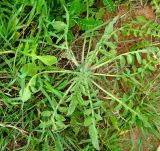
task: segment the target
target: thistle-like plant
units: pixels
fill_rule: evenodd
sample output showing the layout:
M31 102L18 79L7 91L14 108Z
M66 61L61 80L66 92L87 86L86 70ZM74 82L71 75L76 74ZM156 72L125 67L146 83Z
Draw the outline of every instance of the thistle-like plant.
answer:
M66 4L65 1L38 0L37 2L21 0L23 1L10 1L10 3L5 1L0 2L1 11L0 22L0 38L1 42L0 63L0 120L0 150L7 150L83 150L120 150L119 148L129 147L136 150L133 142L127 142L128 146L122 145L127 138L123 135L134 134L134 129L138 129L142 135L139 141L139 151L142 147L141 138L145 139L149 133L159 138L159 105L160 95L159 82L160 78L159 73L159 43L149 43L145 44L137 43L133 50L129 48L126 53L122 52L117 49L117 44L121 43L119 37L121 31L125 35L131 35L136 37L149 36L159 38L159 26L158 24L140 17L135 21L119 28L118 25L118 17L103 23L98 21L103 14L103 10L98 13L93 12L90 8L95 2L92 0L79 1L73 0ZM73 19L79 23L81 30L88 30L73 42L68 43L69 31ZM63 20L56 12L63 12L62 5L65 5L68 9L66 17L66 24ZM114 11L113 1L109 0L106 4L110 11ZM80 14L86 12L87 5L87 16L85 19L79 18ZM95 16L99 16L94 21L92 20ZM76 8L77 3L82 4ZM90 21L89 15L93 17ZM97 31L101 30L102 35ZM60 20L55 22L55 18ZM58 55L60 57L57 61ZM132 28L136 25L136 28Z
M143 88L144 84L143 77L152 73L150 71L155 71L159 63L159 47L147 47L140 50L137 50L117 55L115 42L118 42L118 37L117 32L122 30L123 28L114 29L114 25L117 21L119 17L116 17L112 20L84 33L81 37L84 39L81 55L81 59L77 59L73 49L69 45L67 39L67 34L69 26L69 14L67 13L66 17L67 23L64 30L64 38L65 40L62 46L57 46L65 51L65 56L72 65L71 69L63 69L48 71L43 71L36 74L32 77L21 92L20 97L24 103L32 98L32 93L34 92L42 91L49 101L51 105L51 109L41 112L42 120L40 125L40 128L46 129L52 127L53 133L58 134L59 137L68 130L75 133L75 135L79 134L82 127L87 127L90 138L88 142L92 144L89 148L92 148L92 145L98 150L102 149L107 142L104 142L101 130L111 129L111 125L118 131L119 135L135 125L144 125L145 128L152 129L157 135L160 128L154 128L149 119L148 119L155 111L148 112L145 108L146 100L146 96L141 97L145 90ZM57 75L65 78L59 81L56 85L52 85L48 80L43 81L43 85L48 93L52 93L51 99L44 90L40 88L38 91L35 90L36 82L40 77L40 80L43 76L47 76L47 74L53 74L55 78ZM106 26L103 34L97 43L95 48L91 48L94 42L94 33L97 29ZM65 145L60 141L61 146L54 146L58 149ZM79 149L80 145L75 142L74 147ZM145 54L148 59L142 59ZM128 123L126 124L121 124L122 121ZM138 66L134 66L137 61ZM126 86L129 89L127 93ZM87 135L86 138L81 139L87 140ZM144 101L139 101L140 98ZM114 40L110 41L112 37ZM49 60L45 61L49 63ZM121 79L121 85L119 83ZM47 121L44 117L47 117ZM123 129L122 125L125 125ZM84 144L82 140L81 144Z

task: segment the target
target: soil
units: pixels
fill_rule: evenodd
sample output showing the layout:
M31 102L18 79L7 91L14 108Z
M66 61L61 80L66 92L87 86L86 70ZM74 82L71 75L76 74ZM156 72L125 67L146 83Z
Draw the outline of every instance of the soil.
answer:
M115 14L107 12L105 14L103 17L103 21L106 21L111 19L115 16L119 16L120 18L120 22L115 26L120 26L125 23L133 21L132 20L132 19L137 17L138 16L143 16L147 19L154 20L155 22L156 18L156 15L154 11L151 6L152 5L147 4L147 5L139 7L138 8L131 11L126 5L120 5L116 13ZM137 43L143 42L141 41L143 40L147 40L151 41L150 37L140 38L136 38L132 35L123 37L122 35L119 31L118 36L119 34L119 41L125 41L125 42L118 45L117 52L119 54L127 52L131 47ZM138 151L138 144L141 139L143 136L139 128L134 128L132 133L129 131L124 134L125 135L119 136L130 140L132 140L132 142L134 145L134 147L135 151ZM142 147L144 151L155 151L158 147L160 143L160 140L155 140L152 136L148 136L148 137L142 140ZM122 145L130 142L125 141L127 142L120 142L124 151L128 151L132 148L126 148ZM91 49L94 49L98 40L98 38L95 38L93 48ZM146 147L149 145L147 144L152 144L153 149ZM101 69L98 71L102 73L104 72L104 68L102 69ZM98 32L101 34L104 32L102 30ZM114 80L112 79L114 78L110 78L110 81ZM103 88L103 84L99 84L102 86ZM103 93L101 93L101 94L103 98ZM155 75L156 77L156 72ZM153 78L154 74L152 77ZM99 6L101 6L100 4ZM112 93L114 93L113 91ZM126 42L127 41L129 42Z

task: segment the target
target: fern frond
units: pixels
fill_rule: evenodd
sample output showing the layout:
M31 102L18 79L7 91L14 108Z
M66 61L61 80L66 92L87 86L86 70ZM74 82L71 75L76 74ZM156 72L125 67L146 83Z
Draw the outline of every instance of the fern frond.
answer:
M114 0L103 0L103 3L109 12L115 12L116 10L116 6L114 2L112 1Z
M79 18L78 21L79 27L80 25L81 30L88 30L96 27L102 24L104 22L101 20L97 20L99 21L92 19L94 18L85 19Z
M124 36L128 36L132 34L136 37L145 37L150 36L160 38L160 25L158 23L151 20L148 21L147 19L141 16L138 16L136 21L131 22L133 23L126 24L126 26L122 29L122 33Z

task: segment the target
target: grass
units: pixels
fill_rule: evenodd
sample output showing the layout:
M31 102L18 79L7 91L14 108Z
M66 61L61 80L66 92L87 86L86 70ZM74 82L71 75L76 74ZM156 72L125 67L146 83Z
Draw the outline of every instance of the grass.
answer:
M159 133L160 129L159 109L160 93L159 85L160 77L159 71L160 55L159 43L157 41L159 37L159 24L151 20L149 21L143 17L139 17L121 24L120 21L125 15L121 17L115 16L105 22L101 18L104 14L105 7L101 6L101 11L95 7L95 1L88 0L84 2L72 0L68 2L62 1L50 1L40 0L35 2L24 0L11 1L0 1L0 110L0 150L53 150L59 151L68 150L78 150L82 151L99 150L117 151L126 150L155 150L158 141L160 137ZM120 5L123 2L115 2L111 1L103 1L104 5L109 7L108 11L112 12L116 11L116 5ZM118 48L123 42L128 46L127 51ZM131 44L128 38L130 35L134 41L141 37L142 40ZM74 34L74 29L78 29L78 34ZM121 40L121 36L126 38L126 40ZM76 7L71 7L76 5L80 4Z

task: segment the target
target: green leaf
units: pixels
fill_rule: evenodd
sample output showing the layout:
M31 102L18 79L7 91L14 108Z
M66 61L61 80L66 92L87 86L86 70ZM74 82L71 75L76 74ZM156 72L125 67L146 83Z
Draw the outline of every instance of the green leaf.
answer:
M44 128L42 127L46 128L51 126L52 124L53 126L53 122L50 120L46 122L41 122L39 126L40 128Z
M157 54L158 57L160 57L160 50Z
M56 63L57 63L57 58L54 56L46 55L48 56L37 56L35 57L44 63L44 64L50 66Z
M67 114L68 110L68 107L59 107L58 111L59 109L59 113L60 112L64 114Z
M121 68L124 68L126 63L125 57L124 56L120 56L119 60L120 58L120 62Z
M152 65L148 65L149 70L153 71L153 72L157 69Z
M21 91L20 94L21 100L24 102L28 101L31 97L31 92L29 88L29 86L26 86L23 91L23 94Z
M21 69L22 75L23 73L26 77L26 75L31 76L35 75L36 74L38 69L37 68L36 64L34 63L28 63L24 65Z
M88 110L87 108L84 112L84 114L88 116L92 113L92 109L90 107Z
M73 96L70 103L68 110L67 116L70 116L75 110L78 104L78 101L76 96Z
M61 143L61 138L58 134L57 136L57 139L54 139L55 145L55 151L64 151L63 147Z
M84 122L84 126L88 126L92 124L92 117L90 116L86 118L85 118Z
M30 81L30 88L32 92L36 93L35 86L36 86L37 78L35 75Z
M118 122L115 116L111 116L110 119L114 128L118 130L119 130L118 123Z
M105 5L107 10L110 12L115 12L116 8L115 4L113 0L103 0L103 4Z
M61 99L63 98L63 95L61 94L64 94L59 91L60 90L54 89L52 87L51 92L57 96Z
M60 114L56 114L55 119L58 121L65 121L66 120L64 116Z
M86 10L85 7L86 9L86 4L82 3L82 0L72 0L69 2L67 2L68 9L70 16L75 16L73 17L78 16Z
M96 148L98 150L100 150L99 145L98 137L98 133L96 128L95 125L93 125L93 124L89 126L89 134L92 141L92 143L95 149Z
M52 115L53 113L53 111L44 111L40 114L43 116L48 117Z
M35 14L37 3L35 2L32 8L32 9L29 14L29 17L27 21L26 25L29 26L33 19Z
M147 22L146 18L143 16L138 16L136 17L138 22L138 23L142 23Z
M94 18L85 19L79 18L78 21L79 25L82 30L89 30L94 28L102 24L104 22L100 20L99 21L92 19Z
M64 31L67 25L63 22L61 21L55 21L53 24L53 28L58 31Z
M62 129L67 127L66 126L62 121L59 121L55 122L55 123L58 129Z
M143 122L145 128L146 127L151 128L151 124L149 123L148 118L146 115L140 115L144 118L140 120L144 121Z
M114 50L116 49L116 45L112 42L104 42L104 44Z
M59 90L55 89L54 88L49 82L45 81L44 81L46 89L47 89L55 95L58 96L61 100L63 96L62 94Z
M139 64L143 63L142 62L142 59L139 53L136 53L136 57Z
M100 8L98 11L98 13L97 11L95 16L96 20L98 20L102 19L103 16L105 12L105 9L104 8Z
M101 115L99 114L95 114L96 121L101 121L102 119Z
M26 55L28 55L29 45L27 41L25 44L24 51L23 49L24 55L28 56Z
M94 2L95 4L94 0L84 0L84 2L86 2L89 7L93 6Z
M105 29L104 36L107 35L107 36L106 40L107 39L111 37L111 34L113 31L114 24L116 23L119 17L117 16L114 18L113 18L111 22L107 25Z
M127 60L128 64L132 64L133 60L132 55L130 54L127 55Z

